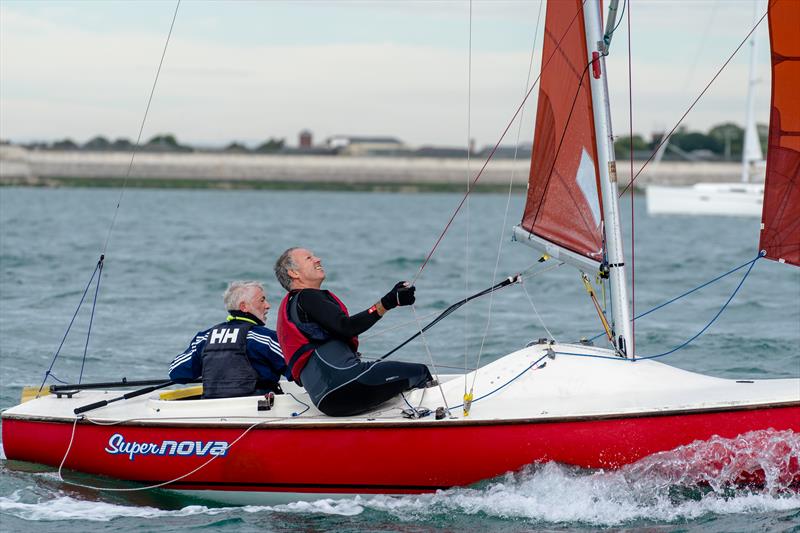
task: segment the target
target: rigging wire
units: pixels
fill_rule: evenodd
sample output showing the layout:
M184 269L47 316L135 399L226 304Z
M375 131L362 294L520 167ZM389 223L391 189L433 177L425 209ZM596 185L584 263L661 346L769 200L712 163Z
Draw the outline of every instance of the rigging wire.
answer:
M91 277L84 290L79 303L70 321L59 346L55 353L48 369L45 373L43 380L38 390L36 398L39 398L48 377L52 375L52 370L75 320L81 308L87 293L100 267L103 258L101 258L97 263Z
M561 43L577 18L582 12L586 0L583 0L581 7L573 17L564 33L559 40L553 52L543 65L542 70L530 89L521 102L480 169L472 181L468 190L454 211L417 272L412 280L411 285L414 285L417 280L433 255L461 209L470 193L474 190L475 185L480 178L485 169L493 158L502 141L524 106L525 103L541 78L542 72L546 69L559 47Z
M445 405L446 412L450 415L450 410L445 393L442 387L441 381L439 378L439 373L434 361L434 359L424 335L424 329L419 321L417 320L419 331L421 337L432 367L434 372L435 379L443 401ZM411 307L413 315L417 319L417 315L415 306L413 303Z
M742 269L751 265L760 258L764 256L763 251L754 259L746 262L710 280L673 298L663 303L658 305L639 315L634 317L635 320L642 318L685 297L706 287ZM604 333L600 333L588 339L590 342L604 335Z
M513 167L510 176L506 204L502 223L501 225L495 264L492 277L492 285L496 283L498 269L504 241L504 236L507 225L508 215L510 208L510 204L516 172L516 167ZM528 67L525 85L523 93L527 93L529 87L535 56L535 50L540 24L543 1L540 1L537 19ZM491 291L489 299L488 310L486 324L479 348L476 364L475 365L476 369L480 369L480 362L485 343L490 327L493 308L494 291ZM513 162L517 160L522 127L524 120L524 107L518 122L518 129L514 149ZM470 389L470 395L472 393L477 375L477 370L473 378L472 385Z
M443 311L432 321L420 330L419 327L417 332L397 346L376 360L382 360L388 357L400 349L445 318L462 306L475 299L508 286L512 284L547 272L563 265L563 261L548 265L544 268L540 268L540 263L537 263L525 270L514 276L510 276L501 282L457 302L453 304Z
M136 142L134 146L123 183L102 249L100 257L67 329L40 386L37 396L38 398L49 375L60 381L52 373L52 369L60 353L68 334L83 303L90 286L97 274L97 280L89 324L84 349L78 383L82 380L94 316L98 297L103 266L105 257L112 232L115 225L121 203L132 168L136 154L139 148L143 131L152 101L167 49L175 23L181 0L177 0L166 41L163 49L153 84L148 99L145 111L140 126Z
M135 157L139 149L143 131L153 98L155 90L173 30L181 0L177 0L169 30L163 49L155 77L151 89L144 114L140 126L137 138L132 151L131 157L112 219L102 250L103 256L106 252L108 245L119 211L120 206L132 168L134 163Z
M632 188L634 182L656 155L661 146L670 138L699 101L704 95L730 62L749 39L767 15L769 8L767 10L744 38L714 75L701 92L690 105L672 129L666 134L661 139L649 157L632 178L628 185L619 193L619 197L625 194L628 190Z
M103 258L101 255L101 258L98 262L97 271L98 269L97 283L96 281L94 296L86 338L80 372L78 380L79 385L81 382L84 369L92 327L97 301L103 269Z
M537 309L523 281L521 281L521 285L526 296L535 314L543 328L547 333L549 338L557 342L557 340L550 330L549 330L540 314Z
M468 61L467 102L466 173L465 175L466 181L466 189L467 195L469 194L471 170L470 168L471 162L471 91L472 69L472 21L473 16L472 9L473 5L471 0L469 0L469 7ZM470 206L469 199L467 199L466 208L465 259L465 297L468 297L470 291L469 287L470 237ZM464 337L464 393L466 396L467 390L467 377L469 337L469 313L467 309L464 314L464 329L463 333Z
M601 356L590 354L583 354L567 352L556 352L557 354L617 360L633 362L659 358L669 355L687 346L702 335L722 314L739 291L752 270L756 262L767 254L760 252L756 258L733 270L716 279L718 279L744 267L749 266L747 270L734 290L719 310L709 322L697 333L676 347L665 352L653 355L639 357L634 360L630 359L623 359L616 357ZM662 307L675 300L675 299L649 311L648 313ZM690 292L700 288L699 287Z

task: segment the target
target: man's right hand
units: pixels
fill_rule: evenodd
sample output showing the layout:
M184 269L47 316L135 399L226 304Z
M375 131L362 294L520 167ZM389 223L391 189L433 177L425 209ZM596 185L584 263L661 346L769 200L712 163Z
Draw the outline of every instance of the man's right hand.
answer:
M398 306L404 306L413 304L415 301L415 286L408 286L408 282L402 281L396 284L391 291L384 296L381 300L382 306L387 310L392 309Z

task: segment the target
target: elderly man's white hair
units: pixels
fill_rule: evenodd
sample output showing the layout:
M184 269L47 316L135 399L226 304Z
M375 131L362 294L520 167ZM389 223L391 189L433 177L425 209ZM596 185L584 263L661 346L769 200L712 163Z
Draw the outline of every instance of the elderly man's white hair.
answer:
M252 289L257 288L263 290L263 286L261 282L255 281L234 281L229 283L229 284L223 295L223 299L226 310L238 310L241 303L249 297Z

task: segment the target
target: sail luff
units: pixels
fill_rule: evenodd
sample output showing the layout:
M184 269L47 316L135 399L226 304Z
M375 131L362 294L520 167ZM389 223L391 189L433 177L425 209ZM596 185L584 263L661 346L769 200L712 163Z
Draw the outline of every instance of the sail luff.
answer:
M797 89L800 85L800 34L797 29L800 18L800 0L770 0L768 16L770 33L772 75L771 104L765 189L759 249L764 251L767 258L800 266L800 100L797 96Z
M602 192L602 206L604 211L606 251L609 268L615 341L618 350L627 357L631 358L634 354L626 352L632 341L630 314L630 307L624 263L623 245L618 200L618 188L610 110L605 57L600 51L604 49L602 29L601 0L591 0L584 7L584 20L588 53L587 61L599 61L599 73L595 68L590 78L594 115L595 137L597 145L598 167Z

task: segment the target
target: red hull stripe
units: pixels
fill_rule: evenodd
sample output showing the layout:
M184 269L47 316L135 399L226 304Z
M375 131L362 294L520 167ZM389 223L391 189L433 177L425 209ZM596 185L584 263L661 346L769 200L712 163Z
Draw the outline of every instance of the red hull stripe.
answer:
M589 468L617 468L646 456L717 435L728 439L751 431L768 429L800 431L800 405L783 407L735 410L679 415L492 425L403 427L255 428L222 455L214 456L210 447L231 442L242 436L243 428L77 425L73 445L64 467L71 470L148 484L161 483L176 479L202 466L196 473L167 488L194 490L242 490L286 492L389 493L430 492L441 488L469 485L536 462L554 461ZM3 444L7 458L58 466L64 457L72 432L73 424L39 422L8 418L3 419ZM146 453L129 452L134 443L148 446Z

